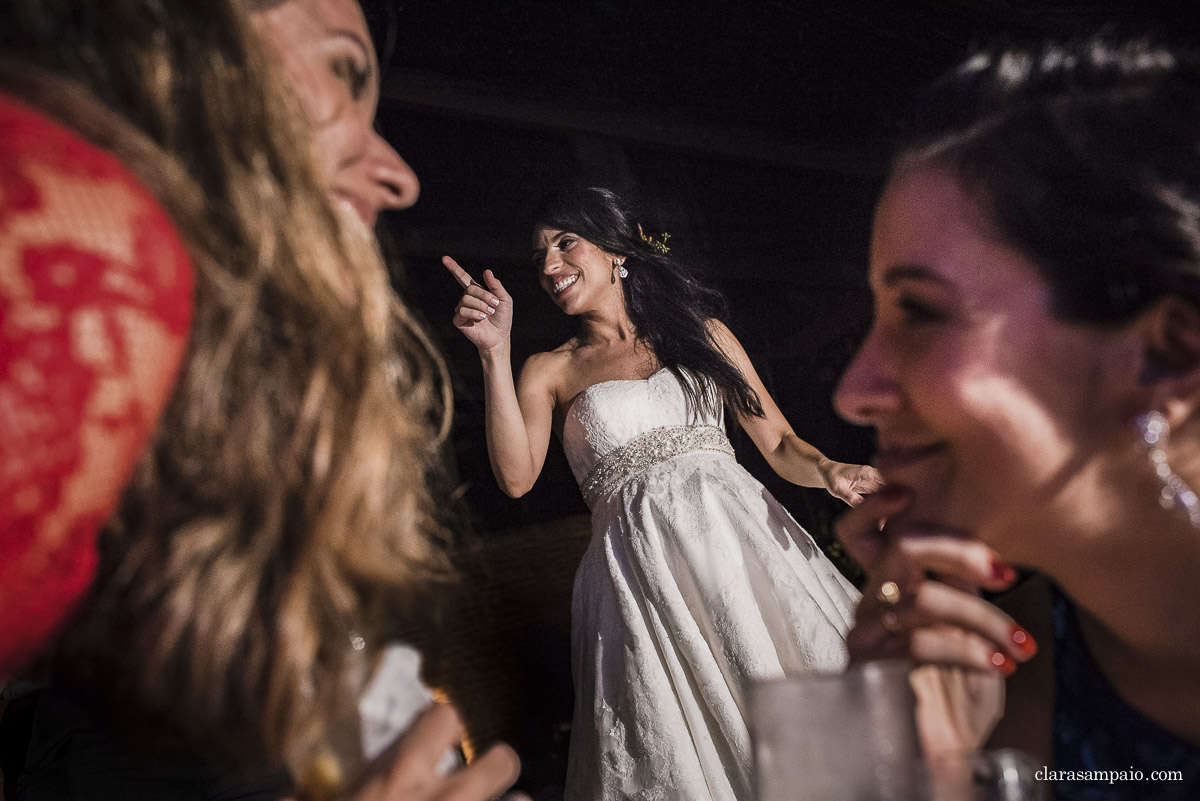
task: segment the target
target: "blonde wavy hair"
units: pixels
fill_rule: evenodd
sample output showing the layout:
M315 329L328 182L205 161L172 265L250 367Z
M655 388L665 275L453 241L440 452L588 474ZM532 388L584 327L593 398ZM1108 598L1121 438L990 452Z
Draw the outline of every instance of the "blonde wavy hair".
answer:
M376 653L392 632L392 622L417 613L437 585L450 580L439 451L449 428L450 399L444 364L419 324L395 295L369 233L355 220L340 219L328 205L309 159L309 131L298 104L257 42L238 0L8 0L0 13L0 42L9 60L2 85L114 152L154 190L178 226L196 267L196 292L189 350L174 394L117 512L101 534L101 573L49 660L55 684L139 729L165 730L235 767L302 766L351 712Z

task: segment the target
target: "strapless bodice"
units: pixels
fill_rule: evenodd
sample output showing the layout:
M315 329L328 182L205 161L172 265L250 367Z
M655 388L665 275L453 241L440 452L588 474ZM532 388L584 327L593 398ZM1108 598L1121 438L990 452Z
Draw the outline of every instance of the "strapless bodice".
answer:
M700 450L733 453L723 431L723 415L720 404L713 410L704 409L693 415L689 413L683 388L678 378L666 367L645 379L603 381L586 388L576 397L568 411L563 429L564 449L570 466L590 506L595 498L598 479L605 479L610 489L614 478L627 477L641 467L684 453Z

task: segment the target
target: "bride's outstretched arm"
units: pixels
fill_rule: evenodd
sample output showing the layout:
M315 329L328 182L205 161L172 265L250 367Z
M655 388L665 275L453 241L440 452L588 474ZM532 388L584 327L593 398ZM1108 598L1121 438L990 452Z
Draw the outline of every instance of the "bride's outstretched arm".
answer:
M545 462L553 420L554 398L547 361L542 353L530 358L517 387L513 377L510 339L513 309L512 298L489 269L483 273L484 284L480 285L448 255L442 261L464 290L452 322L478 349L483 367L485 396L486 433L489 457L494 474L502 490L511 497L520 497L531 489Z
M712 319L709 324L714 338L731 363L739 370L758 397L763 410L763 417L740 415L739 422L776 473L791 482L802 486L826 488L830 493L851 505L861 503L863 495L877 490L883 483L877 471L871 466L842 463L830 459L796 434L766 389L741 344L723 323Z

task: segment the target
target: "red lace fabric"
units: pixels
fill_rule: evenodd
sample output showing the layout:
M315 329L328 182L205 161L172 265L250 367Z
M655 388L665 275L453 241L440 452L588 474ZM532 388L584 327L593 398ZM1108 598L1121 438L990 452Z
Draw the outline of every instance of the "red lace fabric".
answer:
M116 505L168 395L185 348L191 311L192 272L190 263L170 221L149 192L111 156L7 96L0 94L0 679L20 667L50 635L91 580L96 564L95 534Z

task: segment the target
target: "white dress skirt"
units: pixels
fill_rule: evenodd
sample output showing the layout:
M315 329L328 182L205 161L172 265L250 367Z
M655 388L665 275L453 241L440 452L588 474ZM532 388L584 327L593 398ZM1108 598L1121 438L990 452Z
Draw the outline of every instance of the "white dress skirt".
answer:
M570 407L562 434L568 460L592 511L593 535L575 578L572 609L572 660L575 697L565 801L636 799L640 801L753 801L746 693L751 680L812 671L831 672L843 669L847 659L845 639L859 595L776 499L735 460L719 411L690 420L679 379L665 368L647 379L608 381L588 387Z

